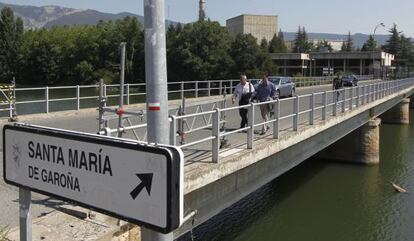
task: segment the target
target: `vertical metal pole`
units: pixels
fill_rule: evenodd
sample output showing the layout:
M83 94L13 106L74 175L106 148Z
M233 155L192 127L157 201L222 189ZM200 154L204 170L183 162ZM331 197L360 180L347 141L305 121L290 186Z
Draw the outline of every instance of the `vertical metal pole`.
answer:
M211 82L209 81L207 82L208 86L208 95L210 98L211 94Z
M45 91L45 101L46 107L45 105L46 109L46 113L49 113L49 88L50 87L46 86Z
M32 239L32 228L31 207L31 191L27 189L20 187L19 190L19 197L20 229L20 240L23 241L31 241Z
M176 115L175 117L175 115L171 115L170 118L171 118L170 127L170 145L175 146L176 146L177 142L176 144L177 125Z
M251 102L248 114L248 125L250 128L247 133L247 148L249 149L253 149L254 145L254 127L255 109L255 105L252 103Z
M99 131L103 130L104 126L103 115L104 114L103 107L105 107L104 87L103 80L104 79L100 79L99 86L99 127L98 131Z
M294 113L293 120L293 131L297 131L298 129L299 110L299 96L296 96L294 99L294 111L293 115Z
M218 163L219 161L219 157L220 137L220 110L216 108L214 111L215 111L212 116L212 134L215 138L212 141L212 162L214 163Z
M338 93L340 93L339 90L335 90L333 93L333 104L332 115L335 116L337 115L337 111L338 99Z
M327 92L325 92L327 91L323 92L322 97L322 106L323 104L322 113L322 120L325 120L326 119L327 105Z
M119 110L121 110L123 109L124 99L124 91L125 71L125 60L126 48L126 44L127 43L123 42L120 44L121 54L121 59L120 63L121 67L120 74L120 84L119 103ZM122 133L121 128L123 128L123 115L122 113L118 113L119 118L118 119L118 137L122 137Z
M78 84L76 87L76 91L77 105L77 110L80 110L80 87Z
M341 112L343 113L345 112L346 102L346 89L342 89L342 100L341 104L342 108Z
M130 103L130 84L128 84L130 83L126 84L126 105L129 105Z
M169 139L168 110L168 97L166 55L165 16L165 7L164 0L144 0L145 51L146 81L147 96L146 100L147 104L147 109L148 143L169 144ZM173 232L166 234L153 231L143 227L141 230L142 241L171 241L174 239Z
M352 110L353 108L353 91L354 93L353 88L352 86L349 90L350 93L349 94L350 99L349 102L349 109Z
M12 111L11 115L12 121L17 121L17 109L16 100L17 102L16 93L16 81L14 76L12 81L13 89L13 97L11 102L12 104Z
M108 106L107 105L108 100L107 95L107 85L105 84L103 84L103 95L105 99L105 103L104 107Z
M362 87L358 86L356 88L356 107L359 107L360 103L360 88Z
M180 93L181 99L184 99L184 82L181 82L180 88L181 92Z
M219 95L222 95L222 88L223 84L221 79L219 82Z
M273 137L274 139L278 139L279 138L280 120L280 101L278 98L274 103L274 118L275 122L273 122Z
M197 81L195 81L195 98L198 98L198 96L199 82Z
M310 109L309 120L309 124L312 125L314 124L314 120L315 104L315 96L313 92L310 98Z

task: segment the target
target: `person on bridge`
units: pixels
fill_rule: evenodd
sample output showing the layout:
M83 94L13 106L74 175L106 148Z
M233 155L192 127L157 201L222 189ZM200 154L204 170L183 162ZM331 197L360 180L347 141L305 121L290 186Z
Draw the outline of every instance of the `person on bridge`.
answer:
M256 89L255 98L256 99L260 102L266 102L276 98L276 92L274 84L268 80L268 75L269 74L265 73L262 78L261 82L259 84ZM272 105L269 103L268 104L264 104L260 105L261 116L262 116L264 122L268 122ZM263 135L266 133L269 128L268 124L263 124L261 133L259 134Z
M250 103L252 98L254 95L255 89L253 85L248 81L246 75L241 75L240 78L240 82L235 88L233 93L232 100L233 104L236 99L239 101L239 105L241 106L246 105ZM247 115L248 113L248 109L246 108L239 108L239 113L241 117L241 121L240 128L245 128L248 123L248 119Z
M333 90L336 90L336 97L338 101L340 94L340 89L344 88L343 87L343 83L342 78L341 76L338 76L333 79Z

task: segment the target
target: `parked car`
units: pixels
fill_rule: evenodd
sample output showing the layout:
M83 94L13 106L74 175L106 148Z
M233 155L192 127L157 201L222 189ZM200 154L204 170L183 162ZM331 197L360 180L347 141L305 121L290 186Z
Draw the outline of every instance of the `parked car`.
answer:
M274 84L276 91L276 95L278 98L287 97L291 97L295 95L295 85L290 77L283 77L273 76L269 76L269 80Z
M358 80L356 76L354 75L348 75L343 77L342 76L342 81L344 86L357 86L358 82Z
M256 89L261 81L260 79L250 79L250 82L254 87Z

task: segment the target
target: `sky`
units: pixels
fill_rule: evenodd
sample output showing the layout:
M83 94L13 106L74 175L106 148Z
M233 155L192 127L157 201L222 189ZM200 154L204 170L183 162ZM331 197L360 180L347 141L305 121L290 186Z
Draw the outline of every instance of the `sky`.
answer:
M414 0L408 0L314 0L206 0L207 16L212 20L218 21L224 26L227 19L243 14L263 14L279 16L279 26L283 31L296 32L299 25L305 26L307 32L330 33L347 34L348 32L357 33L372 34L376 25L382 22L387 26L383 28L378 28L376 34L387 34L387 30L396 22L399 30L404 32L408 37L414 37L414 23L413 19L414 9ZM74 8L91 9L111 13L128 12L143 15L143 0L19 0L0 0L0 2L22 5L32 5L36 6L55 5ZM165 0L166 18L183 23L195 21L198 17L198 0Z

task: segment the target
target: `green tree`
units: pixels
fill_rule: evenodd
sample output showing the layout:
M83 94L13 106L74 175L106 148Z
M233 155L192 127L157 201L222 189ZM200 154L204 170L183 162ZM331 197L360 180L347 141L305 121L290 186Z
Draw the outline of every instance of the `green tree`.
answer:
M274 73L277 71L276 67L271 59L270 55L267 50L263 50L257 43L257 40L250 34L245 35L239 34L232 43L231 51L231 55L234 61L233 72L233 77L237 77L238 73L244 73L250 78L259 78L263 72Z
M348 32L348 36L346 41L344 42L343 43L341 48L341 52L350 52L354 51L354 46L352 37L350 32Z
M178 80L203 80L210 79L225 78L229 76L230 67L234 64L229 53L231 42L230 33L217 22L208 20L206 21L200 21L185 25L182 29L178 28L177 32L171 31L167 33L168 37L168 66L174 66L174 68L168 68L169 80L173 81Z
M293 52L302 53L307 53L311 52L313 48L313 45L310 41L309 43L308 37L306 32L305 27L301 27L299 26L294 43L293 50Z
M269 43L269 52L272 53L287 53L288 51L287 47L284 40L283 32L280 30L277 36L276 34L275 34L272 39Z
M316 45L316 51L318 51L319 52L323 50L327 50L329 52L333 52L333 49L331 44L326 40L321 40L323 41L319 41Z
M18 66L20 59L20 49L23 33L23 21L19 18L15 19L12 9L8 7L4 7L1 12L0 21L0 82L7 82L11 80L14 75L18 74Z
M377 43L374 38L373 35L370 35L368 40L364 43L361 49L361 51L373 51L378 50L377 45Z
M383 50L388 53L395 55L398 55L401 49L401 41L400 36L401 32L399 30L398 32L397 26L395 23L392 28L387 31L390 33L390 37L387 41L385 45L383 46Z

